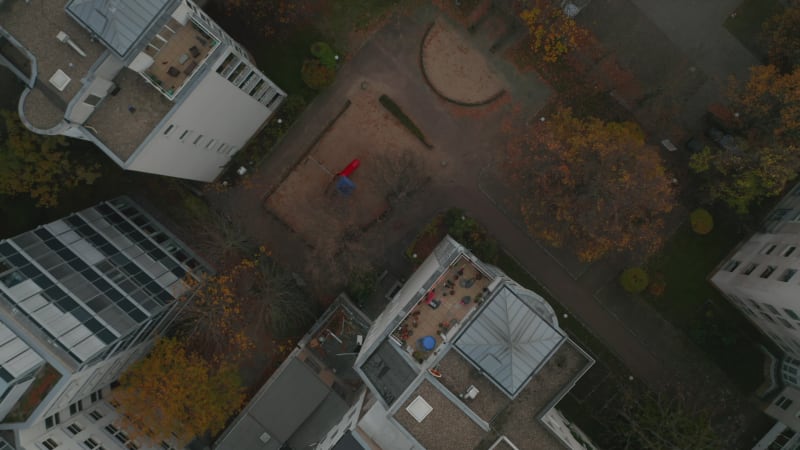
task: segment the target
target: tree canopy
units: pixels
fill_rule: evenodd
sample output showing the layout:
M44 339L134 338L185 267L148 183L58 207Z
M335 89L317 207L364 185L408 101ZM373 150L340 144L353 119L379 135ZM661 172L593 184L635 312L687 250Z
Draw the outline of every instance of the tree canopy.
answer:
M737 116L737 129L733 131L740 135L733 146L707 148L691 157L690 168L707 176L707 189L711 199L720 200L740 213L746 213L751 205L765 198L780 195L788 183L795 178L800 168L800 152L797 144L800 140L800 92L800 69L788 74L781 74L775 66L759 66L751 68L750 78L742 84L732 83L729 92L732 110Z
M120 378L120 386L113 391L113 400L118 403L122 424L133 438L146 440L156 444L162 441L171 441L174 435L182 446L196 437L206 433L215 434L224 428L227 420L240 406L245 398L237 372L229 364L212 369L208 362L196 354L189 352L183 344L175 339L162 338L158 341L148 356L131 366Z
M57 205L60 193L64 190L73 188L81 184L92 184L100 175L99 166L78 163L65 148L67 140L62 137L40 136L25 129L16 114L6 111L0 112L3 120L0 126L0 194L13 196L27 193L39 207L51 207Z
M800 67L800 5L796 5L787 8L764 23L762 39L767 47L769 64L776 66L782 73L788 73Z
M556 62L564 55L578 48L588 37L588 31L577 24L574 19L566 15L563 10L550 0L535 0L531 8L521 11L520 16L528 28L530 35L530 48L536 54L540 54L545 62Z
M536 124L522 140L510 144L507 166L512 181L520 194L520 209L531 233L553 245L560 246L569 243L582 261L594 261L611 252L629 250L637 251L640 256L649 254L661 245L665 214L672 210L675 200L670 180L655 149L645 144L643 132L635 123L604 122L596 118L581 119L574 117L569 109L562 109L546 122Z

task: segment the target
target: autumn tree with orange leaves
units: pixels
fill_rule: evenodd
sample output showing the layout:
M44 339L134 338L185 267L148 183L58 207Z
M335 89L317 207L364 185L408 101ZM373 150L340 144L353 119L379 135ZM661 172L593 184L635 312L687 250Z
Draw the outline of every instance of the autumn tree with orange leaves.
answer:
M763 23L763 40L768 49L768 60L770 64L776 66L782 73L789 73L800 67L800 3L796 3Z
M535 0L532 7L521 12L520 16L530 32L530 47L533 52L540 55L545 62L555 62L568 53L575 50L588 39L589 35L588 31L579 25L551 0Z
M159 446L162 441L172 443L177 447L182 448L196 437L207 433L216 434L224 428L229 417L234 414L244 401L244 393L237 371L230 364L214 367L202 357L189 351L179 340L162 338L158 341L148 356L135 363L119 379L120 384L112 393L113 400L120 405L116 408L120 413L120 427L124 428L131 438L142 444L147 443L154 447Z
M205 274L200 281L187 280L192 289L189 293L179 299L181 311L178 317L176 327L179 336L186 340L190 348L211 361L220 362L228 361L235 362L241 359L247 351L253 348L254 344L245 332L243 324L248 323L245 302L245 294L242 289L243 279L256 265L256 260L246 258L227 271L214 275Z
M629 250L646 257L661 245L665 215L674 208L675 200L670 180L655 149L646 145L642 130L634 123L604 122L596 118L575 118L569 109L562 109L546 122L536 124L525 137L511 144L506 165L511 180L520 194L520 210L531 233L555 246L570 245L582 261L595 261L610 253Z

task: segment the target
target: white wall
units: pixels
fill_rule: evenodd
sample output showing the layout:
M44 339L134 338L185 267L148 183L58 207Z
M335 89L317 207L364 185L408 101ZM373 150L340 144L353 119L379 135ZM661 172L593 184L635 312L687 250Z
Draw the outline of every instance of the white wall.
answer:
M261 126L270 115L270 110L219 75L212 68L189 95L183 103L178 106L171 117L155 134L149 143L129 160L126 169L209 182L213 181L233 154L240 149ZM221 143L234 147L227 154L219 153L218 148ZM204 136L197 145L193 144L198 135ZM206 147L210 139L214 139L213 145ZM183 140L179 138L188 130ZM168 135L163 134L171 126Z

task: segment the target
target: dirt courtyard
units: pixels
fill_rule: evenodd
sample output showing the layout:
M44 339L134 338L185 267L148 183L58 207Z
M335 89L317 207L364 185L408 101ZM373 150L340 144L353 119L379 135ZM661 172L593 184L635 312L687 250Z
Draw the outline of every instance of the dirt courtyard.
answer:
M390 195L400 190L413 191L426 181L433 163L433 153L380 104L379 99L384 91L379 84L364 80L353 85L347 96L351 103L345 111L322 136L309 153L292 171L273 194L266 199L265 205L307 243L312 244L323 234L335 238L355 227L363 230L390 209ZM357 187L347 196L336 188L336 174L356 159L360 160L360 167L349 177Z

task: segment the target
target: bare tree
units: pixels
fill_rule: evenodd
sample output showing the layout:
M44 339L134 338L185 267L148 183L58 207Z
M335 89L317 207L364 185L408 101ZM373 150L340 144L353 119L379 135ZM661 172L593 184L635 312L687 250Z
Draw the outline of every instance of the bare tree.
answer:
M411 150L404 150L399 153L379 153L371 161L372 165L368 171L373 182L382 189L390 205L394 206L421 189L430 179L428 169L423 159Z
M298 285L292 274L283 270L270 258L264 256L256 263L252 286L249 290L247 311L249 316L254 319L258 318L263 321L266 327L274 331L279 335L284 335L288 332L298 329L309 323L316 317L317 305Z
M255 253L255 246L251 241L240 224L233 221L218 211L210 211L202 216L193 216L190 227L191 232L194 238L192 245L199 253L212 260L219 261L227 261L235 257L240 258L244 256L249 256Z

